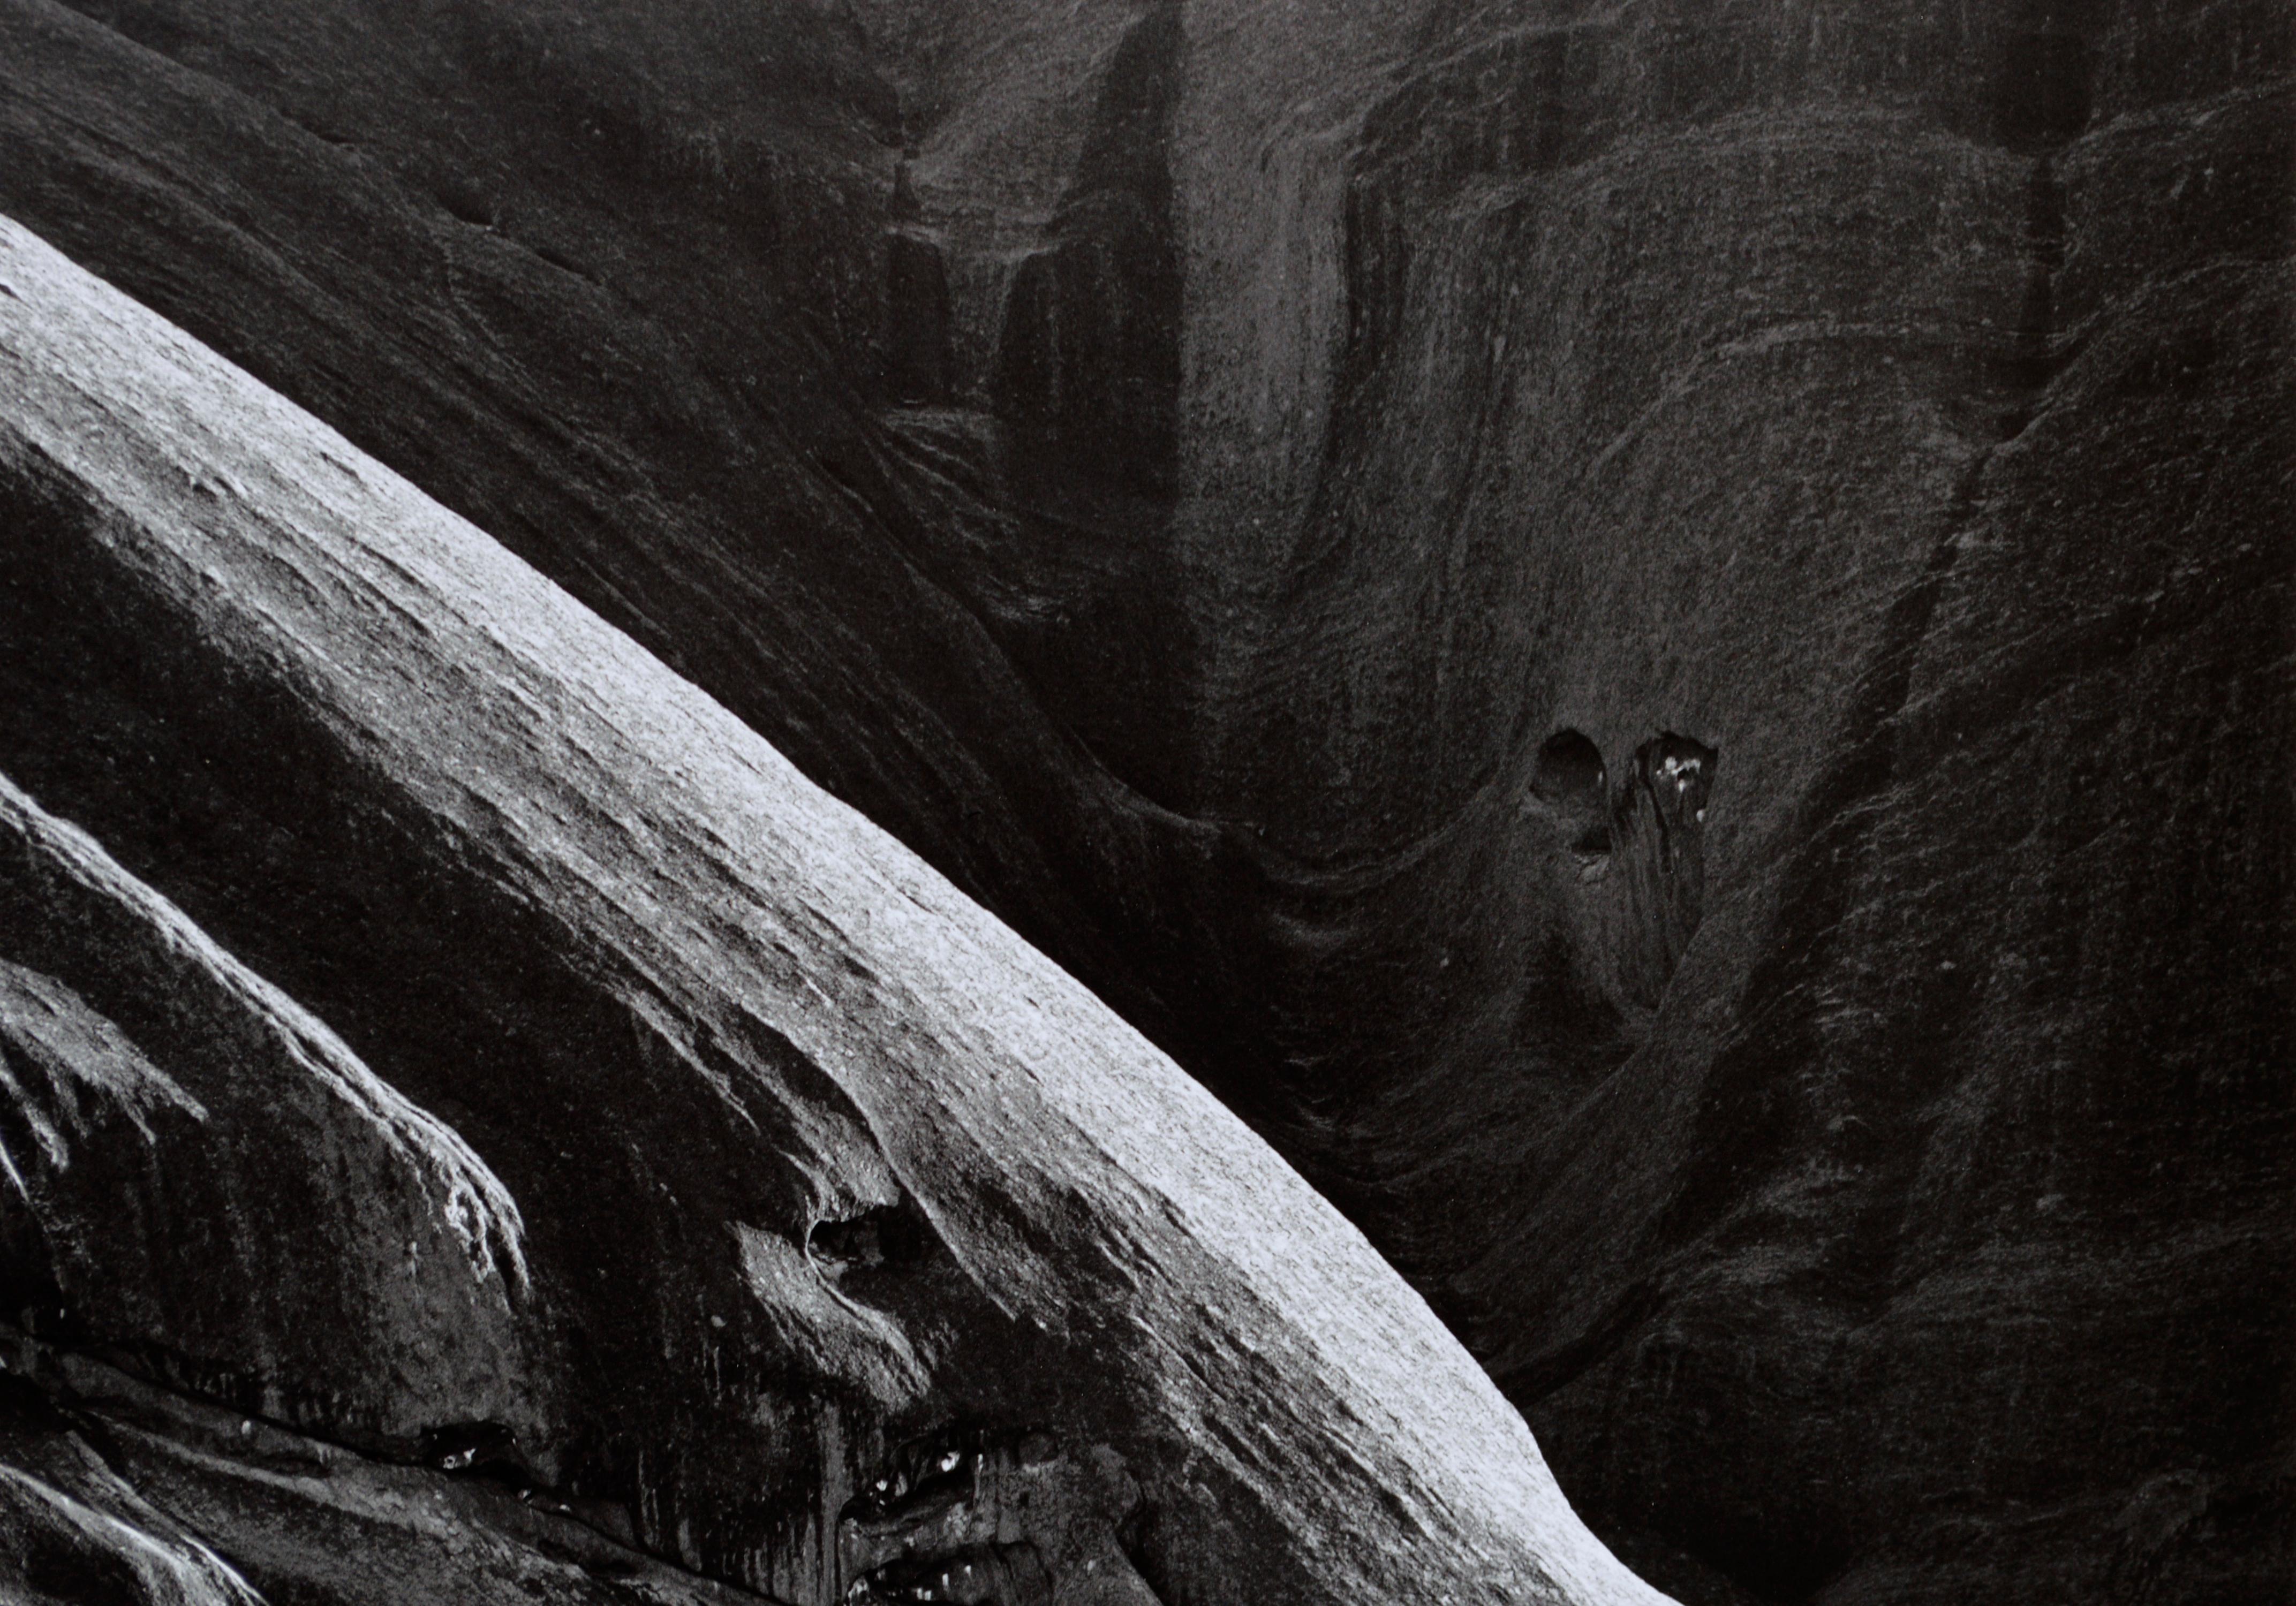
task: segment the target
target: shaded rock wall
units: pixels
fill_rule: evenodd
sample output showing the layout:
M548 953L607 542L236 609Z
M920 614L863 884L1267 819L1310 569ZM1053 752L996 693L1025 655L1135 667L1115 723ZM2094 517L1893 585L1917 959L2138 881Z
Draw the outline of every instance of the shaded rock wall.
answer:
M86 1354L0 1329L0 1357L8 1368L6 1414L0 1417L16 1506L5 1526L0 1578L37 1606L80 1606L90 1601L160 1602L170 1606L255 1606L255 1602L451 1601L479 1606L734 1606L764 1597L663 1564L590 1525L608 1520L595 1503L582 1503L587 1520L571 1515L567 1502L495 1479L367 1458L342 1446L151 1385Z
M1297 1037L1345 1169L1332 1184L1484 1352L1555 1452L1567 1486L1618 1530L1654 1528L1769 1599L1941 1598L1957 1590L2264 1599L2288 1576L2280 1489L2288 1306L2256 1279L2288 1239L2286 596L2288 592L2287 188L2286 30L2258 12L2089 7L1965 19L1945 8L1688 8L1606 13L1464 7L1435 20L1352 153L1337 423L1224 720L1242 813L1359 877L1294 952L1332 985ZM1620 769L1653 731L1683 732L1719 750L1707 816L1684 837L1701 867L1697 914L1639 884L1618 904L1638 979L1603 994L1620 928L1575 912L1633 863L1551 870L1545 810L1514 808L1550 732L1584 730ZM2167 1488L2194 1491L2174 1539L2140 1536Z
M442 1421L493 1420L530 1437L551 1403L535 1386L514 1306L528 1293L523 1223L510 1193L455 1133L381 1080L323 1025L222 952L182 914L127 875L82 833L54 819L0 777L7 938L0 964L0 1056L8 1099L1 1157L12 1191L0 1206L9 1311L42 1331L100 1334L140 1348L166 1381L413 1456L425 1430Z

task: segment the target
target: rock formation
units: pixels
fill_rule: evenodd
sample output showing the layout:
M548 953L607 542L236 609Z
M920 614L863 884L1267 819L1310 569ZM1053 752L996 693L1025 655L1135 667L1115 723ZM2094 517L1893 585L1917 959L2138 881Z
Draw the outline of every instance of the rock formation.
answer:
M78 815L172 869L219 930L261 929L309 999L373 1041L385 1076L77 831L9 785L7 1027L13 1110L42 1151L12 1161L13 1266L39 1337L134 1354L155 1378L373 1453L508 1479L550 1504L619 1495L634 1542L700 1573L801 1601L994 1597L901 1593L914 1569L1034 1578L1046 1600L1152 1601L1126 1550L1176 1599L1657 1601L1571 1517L1519 1416L1361 1236L1192 1081L1077 984L690 684L408 482L12 225L0 225L10 414L0 438L10 553L10 758ZM940 1486L988 1508L979 1524L873 1545L869 1535Z
M1688 1602L2278 1601L2294 1571L2291 1219L2291 28L2274 0L0 0L0 210L305 409L564 589L897 839L1165 1049L1267 1140L1427 1299L1537 1432L1563 1492L1644 1575ZM219 979L165 991L119 980L157 938L8 953L11 1152L45 1209L82 1219L95 1175L43 1161L82 1118L185 1221L252 1181L194 1159L239 1053L291 1078L298 1120L266 1153L327 1139L329 1235L428 1223L412 1315L537 1273L532 1310L419 1357L423 1388L514 1378L434 1455L496 1464L666 1561L803 1598L837 1570L824 1502L892 1478L855 1510L846 1562L869 1573L926 1528L995 1552L1021 1492L1100 1515L1043 1556L1161 1558L1137 1570L1167 1600L1214 1599L1238 1536L1404 1520L1317 1460L1182 1518L1159 1446L1193 1441L1156 1407L997 1397L1014 1367L934 1348L931 1422L838 1428L815 1399L907 1387L899 1354L787 1302L775 1250L744 1246L751 1349L825 1368L691 1390L709 1343L665 1307L609 1317L549 1279L611 1250L602 1282L632 1299L704 1275L676 1220L771 1231L718 1089L735 1064L843 1061L693 1020L836 952L825 993L965 993L932 1007L1016 1008L937 949L892 964L826 889L801 920L769 879L750 890L828 946L675 985L660 955L730 938L633 892L591 928L551 855L619 840L603 798L657 796L620 717L545 697L501 728L544 742L458 791L466 694L432 696L384 762L381 725L311 733L324 699L287 649L184 624L223 602L182 578L165 627L90 522L73 471L33 464L45 544L0 591L0 770ZM305 1357L329 1394L237 1404L245 1380L294 1358L255 1292L117 1316L212 1374L39 1331L41 1300L140 1287L68 1246L28 1296L34 1371L109 1366L187 1422L219 1399L274 1433L360 1458L373 1489L427 1452L345 1378L396 1377L416 1360L377 1352ZM846 1283L954 1243L934 1199L1051 1235L1008 1251L1069 1298L1118 1299L1075 1250L1097 1196L1057 1206L921 1156L777 1241ZM208 1578L190 1495L162 1503L23 1400L9 1462L75 1504L37 1531L82 1534L130 1499L183 1579ZM810 1537L710 1529L745 1477ZM122 1266L209 1257L139 1217L107 1227ZM661 863L738 867L750 846L712 812ZM1073 986L951 897L947 917L1086 1011ZM1457 1461L1446 1430L1374 1434L1414 1480ZM174 506L263 507L272 491L146 477ZM369 1302L379 1261L312 1263L328 1299ZM870 1145L811 1132L768 1146L800 1170ZM1440 1563L1386 1562L1397 1599L1440 1599ZM283 477L322 506L379 469ZM771 1397L771 1473L732 1414ZM984 1555L1013 1600L1059 1586Z

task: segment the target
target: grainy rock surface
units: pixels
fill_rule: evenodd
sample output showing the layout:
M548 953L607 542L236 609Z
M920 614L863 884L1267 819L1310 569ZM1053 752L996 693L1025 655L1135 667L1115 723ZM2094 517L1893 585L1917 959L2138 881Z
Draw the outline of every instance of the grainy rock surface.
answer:
M514 1304L527 1291L523 1222L508 1192L455 1133L382 1083L323 1025L234 961L175 909L0 776L0 905L7 931L0 961L0 1075L9 1100L0 1154L11 1193L1 1205L15 1311L34 1321L148 1347L160 1373L193 1389L235 1389L265 1414L391 1446L411 1457L446 1401L458 1421L493 1420L530 1434L547 1402L530 1397Z
M8 1062L45 1071L15 1113L44 1135L74 1105L100 1164L151 1178L128 1202L61 1159L21 1189L53 1265L58 1321L92 1343L151 1352L150 1374L231 1399L350 1443L519 1483L554 1504L613 1500L636 1542L697 1572L800 1602L917 1598L907 1564L963 1572L983 1545L1065 1601L1393 1601L1659 1602L1571 1515L1520 1417L1398 1276L1265 1144L1079 985L627 638L373 458L11 224L0 224L0 515L9 534L4 657L9 760L85 822L170 866L221 929L258 931L308 1003L372 1042L377 1071L13 786L0 796L24 918L8 924ZM1016 1520L921 1535L893 1563L840 1531L916 1502L919 1457ZM234 1248L269 1250L253 1306L201 1290ZM181 806L194 776L230 824L208 832ZM414 1561L387 1599L426 1599ZM231 1247L176 1246L225 1226Z
M815 5L4 0L0 15L0 208L343 431L623 628L1089 985L1259 1128L1402 1268L1532 1422L1568 1495L1646 1574L1693 1602L2281 1601L2292 1587L2291 1023L2291 25L2276 0L864 0ZM360 966L304 931L402 932L433 917L308 868L365 840L339 823L254 823L235 785L180 765L167 805L102 829L105 845L381 1066L386 1045L450 1037L419 1008L326 1004ZM175 739L134 711L174 692L114 684L86 771L131 777ZM50 713L0 714L0 767L68 815L92 783L49 779ZM304 908L245 891L299 864Z
M469 1602L475 1606L754 1606L759 1595L664 1565L577 1517L566 1502L493 1481L365 1457L340 1445L149 1384L78 1349L56 1348L16 1331L0 1331L0 1355L9 1368L6 1414L0 1417L15 1509L0 1528L12 1549L0 1559L0 1579L39 1606L149 1601L173 1606L254 1606L287 1600L396 1606L409 1601Z

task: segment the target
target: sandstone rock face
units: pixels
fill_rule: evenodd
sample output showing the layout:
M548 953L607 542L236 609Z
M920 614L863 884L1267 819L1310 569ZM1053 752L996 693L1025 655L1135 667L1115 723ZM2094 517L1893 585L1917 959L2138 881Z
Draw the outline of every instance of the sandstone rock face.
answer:
M693 1571L795 1601L939 1598L920 1576L989 1574L1008 1600L1383 1601L1429 1590L1462 1601L1659 1602L1572 1517L1521 1419L1397 1274L1270 1150L1082 987L637 645L373 459L11 224L0 226L0 365L12 401L0 430L0 504L7 529L8 761L79 817L171 874L213 930L245 936L310 1004L371 1043L381 1072L12 784L6 1030L17 1118L49 1143L53 1171L24 1172L20 1282L51 1270L60 1324L89 1344L155 1355L141 1370L364 1449L509 1479L555 1507L611 1499L631 1539ZM268 1252L252 1305L201 1291L218 1263ZM914 1520L966 1490L980 1520Z
M568 588L1089 985L1254 1125L1402 1269L1520 1408L1594 1527L1685 1600L2277 1602L2290 1588L2290 968L2291 29L2270 0L1802 3L1799 0L949 0L779 5L8 0L0 4L0 208L310 411ZM265 814L252 783L179 757L173 676L89 683L68 714L29 648L0 763L466 1138L477 1102L390 1068L463 1052L430 1006L359 994L367 944L450 914L365 868L368 808ZM1079 1442L1050 1462L995 1436L964 1450L991 1486L1121 1506ZM856 1555L943 1519L993 1549L1001 1498L870 1512ZM472 1035L472 1085L491 1084L562 1006L500 1003L511 1037ZM566 963L564 938L493 906L455 917ZM430 975L465 949L430 938L390 964ZM698 1406L630 1401L618 1422L701 1421ZM856 1264L908 1232L892 1218L849 1234ZM45 661L102 661L120 623ZM191 1118L143 1077L146 1121Z
M0 961L0 1043L5 1056L7 1210L14 1312L149 1345L161 1374L189 1388L250 1387L249 1408L415 1451L441 1400L454 1402L455 1420L493 1420L532 1432L541 1402L527 1395L513 1302L527 1291L523 1223L508 1192L455 1134L381 1081L319 1022L242 968L88 840L0 780L0 830L6 832L7 958ZM161 1046L170 1069L153 1063L138 1043Z

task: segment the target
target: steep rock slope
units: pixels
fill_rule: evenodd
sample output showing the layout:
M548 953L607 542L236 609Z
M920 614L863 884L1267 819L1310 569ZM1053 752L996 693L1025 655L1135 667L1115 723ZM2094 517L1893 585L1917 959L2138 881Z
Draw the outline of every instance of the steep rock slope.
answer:
M1660 1602L1573 1518L1521 1420L1402 1280L1275 1155L1095 998L882 832L811 785L752 731L493 542L324 427L11 224L0 224L0 513L8 533L0 746L10 770L187 889L185 900L362 1041L378 1071L12 785L0 799L12 844L9 1051L83 1085L91 1167L157 1168L148 1194L26 1179L63 1320L94 1341L204 1364L196 1387L378 1451L417 1445L445 1469L492 1465L535 1487L625 1503L634 1538L693 1569L801 1602L916 1598L917 1573L1027 1572L1062 1601L1385 1601L1431 1591L1463 1601ZM270 1302L187 1296L229 1250L180 1253L135 1210L139 1198L179 1232L234 1229L271 1260ZM37 1127L67 1103L19 1079L18 1115ZM72 1262L72 1242L128 1246L100 1279ZM210 1127L223 1163L169 1170Z
M575 7L270 4L92 7L116 29L45 0L0 8L0 206L322 416L529 560L735 710L838 796L857 804L1143 1021L1169 1020L1111 932L1119 889L1151 887L1212 856L1213 834L1142 807L1046 715L975 614L939 584L895 440L876 425L893 191L892 92L805 7Z

